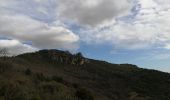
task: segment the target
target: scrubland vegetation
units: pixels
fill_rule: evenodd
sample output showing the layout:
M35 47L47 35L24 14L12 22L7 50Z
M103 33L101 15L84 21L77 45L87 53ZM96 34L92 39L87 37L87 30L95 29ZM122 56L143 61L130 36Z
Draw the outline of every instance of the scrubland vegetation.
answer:
M95 60L84 58L81 53L74 54L74 55L68 52L55 50L41 50L41 51L34 53L25 54L14 57L8 57L4 59L4 57L0 57L0 100L170 100L170 74L157 71L138 68L137 66L129 64L112 64L102 61Z

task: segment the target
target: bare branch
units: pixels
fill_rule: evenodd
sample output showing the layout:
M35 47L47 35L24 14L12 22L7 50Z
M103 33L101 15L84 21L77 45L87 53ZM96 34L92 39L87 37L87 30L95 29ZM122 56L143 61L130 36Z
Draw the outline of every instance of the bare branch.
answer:
M0 57L7 57L9 53L7 48L0 48Z

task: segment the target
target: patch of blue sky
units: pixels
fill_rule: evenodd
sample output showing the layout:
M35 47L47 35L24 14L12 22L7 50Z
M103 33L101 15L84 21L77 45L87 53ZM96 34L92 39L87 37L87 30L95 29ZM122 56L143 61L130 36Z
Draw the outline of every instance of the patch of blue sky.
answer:
M32 45L33 44L32 41L24 41L23 44Z
M138 2L138 0L134 0L132 1L134 6L132 7L131 12L129 15L118 18L115 19L118 21L123 21L130 24L134 24L132 23L137 20L134 18L138 15L140 10L141 10L141 6Z
M1 36L0 35L0 40L9 40L9 37Z

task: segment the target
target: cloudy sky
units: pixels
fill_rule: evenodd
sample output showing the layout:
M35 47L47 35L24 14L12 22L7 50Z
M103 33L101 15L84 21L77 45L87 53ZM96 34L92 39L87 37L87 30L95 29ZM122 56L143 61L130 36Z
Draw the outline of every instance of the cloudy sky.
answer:
M18 54L28 52L32 52L41 49L56 49L69 50L73 52L81 51L86 57L88 57L101 60L105 60L114 63L129 63L136 64L141 67L152 69L156 69L168 72L170 72L170 18L170 0L1 0L0 7L0 48L8 48L11 54L17 55Z

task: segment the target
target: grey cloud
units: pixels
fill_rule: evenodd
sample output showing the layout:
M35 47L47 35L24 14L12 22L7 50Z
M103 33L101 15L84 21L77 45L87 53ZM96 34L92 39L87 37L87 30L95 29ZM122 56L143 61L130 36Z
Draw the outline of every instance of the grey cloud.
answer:
M59 48L74 49L78 47L79 40L82 40L84 42L93 44L98 43L109 43L118 48L138 49L150 47L156 47L161 45L164 48L169 49L170 39L169 31L170 21L169 19L170 15L169 5L167 0L136 0L136 5L140 5L139 12L131 12L131 8L133 7L133 3L128 0L2 0L0 6L0 36L7 37L11 39L15 39L23 42L28 41L32 41L32 46L42 49L49 48ZM92 26L90 27L84 27L80 30L78 35L74 33L70 30L77 31L74 29L68 29L64 23L72 23L72 21L81 26ZM130 13L136 13L134 17L132 22L122 20L119 18L126 15ZM125 19L128 20L127 16ZM81 36L79 39L79 35Z
M38 48L43 49L61 48L66 49L74 49L78 47L77 41L78 43L79 39L79 36L78 36L66 28L62 26L56 25L49 25L45 23L31 18L31 17L23 15L15 14L1 13L0 20L0 32L1 36L6 37L11 39L15 39L21 41L32 41L32 45Z
M128 2L128 0L93 0L59 0L59 5L58 3L59 8L59 12L60 16L61 17L67 20L74 20L78 22L79 24L84 25L92 26L96 26L100 24L102 24L106 21L109 21L119 16L124 15L130 12L130 10L132 6L130 2Z

